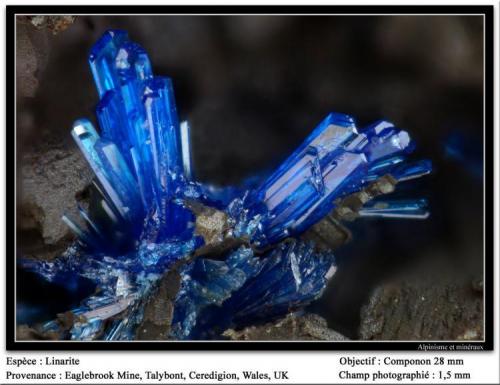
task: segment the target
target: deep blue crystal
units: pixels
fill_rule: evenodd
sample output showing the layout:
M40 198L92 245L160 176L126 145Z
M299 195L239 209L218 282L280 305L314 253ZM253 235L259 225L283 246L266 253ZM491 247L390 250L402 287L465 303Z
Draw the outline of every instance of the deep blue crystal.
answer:
M314 251L313 245L301 242L292 241L283 243L263 257L255 257L251 249L243 247L230 254L224 262L206 259L199 259L186 267L182 274L181 288L176 300L172 336L177 339L216 337L213 333L218 330L221 332L230 327L238 327L283 315L289 312L307 305L313 300L319 297L326 285L327 280L333 276L336 270L335 259L332 253L318 253Z
M108 91L114 89L120 85L114 66L115 59L118 52L118 47L129 38L125 31L111 30L105 33L94 45L91 50L89 57L89 62L99 95L101 97Z
M232 295L234 291L240 289L247 280L258 272L260 268L259 259L254 256L251 249L243 247L231 253L225 261L221 261L201 258L186 266L181 274L182 279L181 286L175 302L175 310L172 325L172 336L177 339L187 339L198 322L198 317L203 309L213 305L219 306Z
M384 121L377 122L359 133L352 117L344 114L332 113L326 117L301 145L254 194L251 201L247 204L250 210L250 215L263 215L262 229L256 238L261 246L277 242L291 235L296 235L301 233L326 215L335 207L335 200L358 190L367 183L389 172L400 163L404 161L404 156L414 149L407 132L395 128L392 123ZM396 178L409 170L400 171Z

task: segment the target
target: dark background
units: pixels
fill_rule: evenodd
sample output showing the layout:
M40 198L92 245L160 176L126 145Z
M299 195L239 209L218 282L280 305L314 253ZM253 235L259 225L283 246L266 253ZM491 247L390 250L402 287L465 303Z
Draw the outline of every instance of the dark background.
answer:
M74 150L70 132L73 121L81 116L95 120L93 109L98 100L87 61L89 49L105 30L113 28L126 29L132 39L140 43L149 53L155 74L172 77L180 118L191 123L195 172L198 179L220 184L235 183L243 177L276 164L298 145L313 128L331 111L347 113L355 117L360 127L379 119L386 119L409 131L418 146L415 158L431 158L436 168L431 176L414 184L409 196L425 196L430 200L431 217L424 221L392 220L360 220L349 226L354 236L353 242L337 251L339 269L321 301L312 308L328 320L330 326L352 338L359 338L359 326L363 321L362 305L369 302L374 289L399 277L415 274L425 287L410 295L393 294L411 309L419 293L441 293L441 288L434 288L437 280L449 276L452 282L482 282L483 192L481 178L470 173L462 163L446 157L445 144L449 135L458 132L481 158L483 137L483 19L479 16L308 16L181 16L119 17L81 16L65 30L56 34L27 25L37 58L33 73L36 82L24 93L18 88L17 132L18 164L22 166L26 155L43 153L54 147ZM454 331L435 338L454 338L471 325L456 326L455 314L443 327ZM20 253L30 248L34 233L18 231ZM437 294L432 306L445 313L450 297ZM464 312L482 312L476 297L470 308L463 302ZM30 286L27 279L18 292L26 296ZM395 337L408 338L396 330ZM423 336L414 331L415 338ZM436 277L428 281L420 278Z

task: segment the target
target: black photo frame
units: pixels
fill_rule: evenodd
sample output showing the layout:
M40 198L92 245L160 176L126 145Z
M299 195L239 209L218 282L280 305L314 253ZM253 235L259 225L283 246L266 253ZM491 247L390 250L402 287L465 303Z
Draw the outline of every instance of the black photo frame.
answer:
M6 107L7 116L5 133L6 137L7 178L6 182L6 238L7 242L6 257L6 289L7 299L5 331L8 351L103 350L287 350L338 350L342 351L405 350L421 350L421 344L437 344L445 349L465 345L471 346L469 350L493 350L494 260L494 224L493 220L494 206L493 200L494 194L493 176L494 164L494 126L494 61L493 20L494 10L492 6L362 6L7 6L6 17L7 40ZM484 229L485 250L484 273L485 319L484 338L483 342L437 341L373 341L301 342L217 341L173 341L151 342L145 341L123 342L26 341L18 341L15 337L15 271L16 248L15 239L16 197L15 193L16 179L16 147L15 48L15 19L18 14L110 14L116 15L152 14L173 14L277 14L288 15L333 14L337 15L378 14L407 15L415 14L452 15L471 14L484 16L484 135L485 148L484 163L485 186Z

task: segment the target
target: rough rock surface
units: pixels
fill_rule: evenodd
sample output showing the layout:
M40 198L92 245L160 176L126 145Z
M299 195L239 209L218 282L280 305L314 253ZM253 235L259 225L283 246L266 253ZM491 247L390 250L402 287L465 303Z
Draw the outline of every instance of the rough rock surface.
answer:
M20 341L46 340L56 340L60 339L57 333L52 332L43 334L36 330L28 326L29 325L16 325L16 339Z
M68 227L61 221L61 216L67 212L74 214L76 207L76 199L84 193L92 178L91 172L83 158L76 149L64 149L53 148L42 154L26 155L23 160L21 169L22 181L20 188L21 205L18 214L18 228L25 231L37 232L41 235L44 244L50 248L58 245L66 239L71 238Z
M342 221L352 221L359 217L358 213L365 203L381 195L390 193L394 191L397 181L390 175L385 175L378 179L359 191L336 201L336 207L324 218L315 224L302 235L303 239L314 241L318 249L326 250L330 249L335 250L352 239L352 234L342 223Z
M297 341L304 340L341 341L348 340L345 336L327 327L326 321L320 316L313 314L298 315L293 313L288 315L284 318L273 323L269 323L259 326L254 326L248 327L240 331L236 331L232 329L226 330L223 335L233 340L284 340Z
M53 33L54 35L65 30L73 24L77 16L65 15L58 16L52 15L53 16L45 15L35 15L33 16L27 16L26 20L34 26L39 29L47 29Z
M144 314L144 318L141 324L137 329L136 340L167 340L169 337L174 308L173 303L180 287L180 276L177 269L175 268L164 275L155 294L151 298L145 307Z
M454 282L448 279L438 280L430 279L416 279L400 280L377 287L373 292L368 302L361 310L361 323L359 333L361 339L366 340L479 340L483 338L483 306L482 285L478 285L476 281L466 280Z
M24 97L34 97L39 83L37 76L41 74L45 68L48 60L49 44L46 36L42 33L37 33L35 28L29 25L21 23L17 23L16 28L16 82L17 88L16 90L18 99Z

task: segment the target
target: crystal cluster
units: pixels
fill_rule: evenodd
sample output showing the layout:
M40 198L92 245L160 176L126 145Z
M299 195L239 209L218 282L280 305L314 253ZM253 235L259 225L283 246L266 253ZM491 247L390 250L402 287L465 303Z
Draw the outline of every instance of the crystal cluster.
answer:
M72 135L95 175L89 207L79 206L81 220L65 215L63 219L79 238L60 258L49 262L20 258L20 265L52 282L68 285L74 276L82 276L96 283L96 293L82 302L81 306L39 327L40 332L77 340L128 340L136 338L136 330L143 320L144 307L155 294L158 283L168 271L179 271L180 287L174 298L170 337L174 339L197 339L220 338L225 329L242 327L254 322L264 322L304 307L319 297L337 268L332 250L321 250L301 236L337 210L346 209L349 198L356 196L359 202L356 215L362 217L426 218L428 214L425 200L374 200L365 191L382 178L389 176L393 184L416 178L429 173L432 165L427 160L408 162L406 158L414 146L407 132L386 121L380 121L359 131L352 116L330 113L294 152L266 179L259 177L249 179L240 186L216 187L194 181L188 123L178 121L171 79L153 75L150 60L142 47L129 40L126 31L107 31L90 51L89 62L100 99L96 109L100 132L87 120L76 120L72 130Z
M172 329L173 336L178 339L210 337L218 327L222 333L229 325L244 325L249 322L270 319L274 316L286 314L289 310L304 306L320 296L328 280L336 271L334 256L331 252L316 253L311 244L294 241L283 242L261 258L255 256L251 248L242 247L231 253L225 261L219 261L201 258L186 266L182 273L182 280L175 307Z

